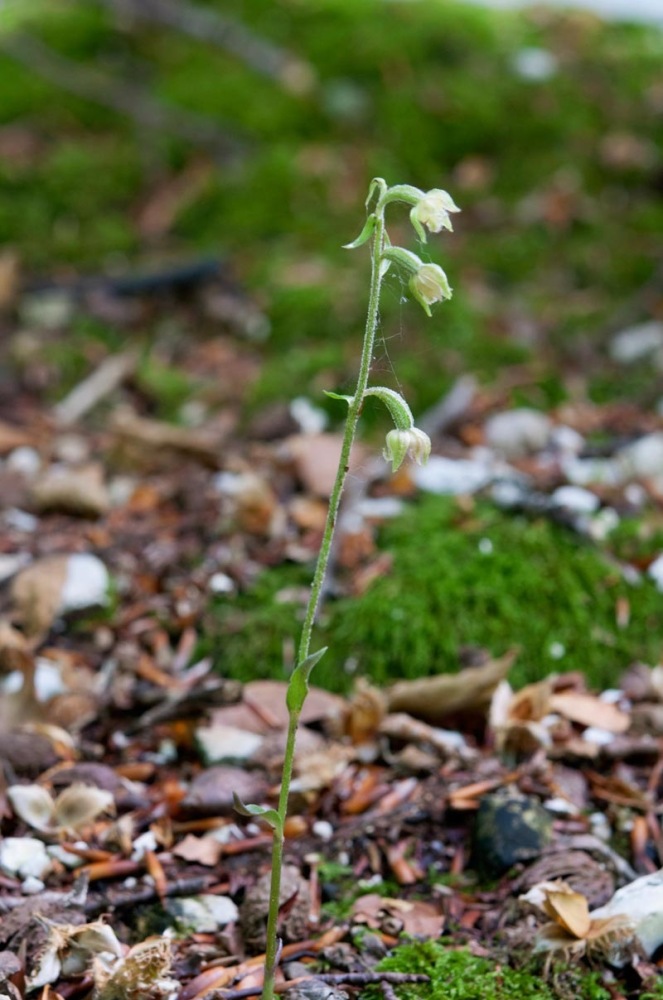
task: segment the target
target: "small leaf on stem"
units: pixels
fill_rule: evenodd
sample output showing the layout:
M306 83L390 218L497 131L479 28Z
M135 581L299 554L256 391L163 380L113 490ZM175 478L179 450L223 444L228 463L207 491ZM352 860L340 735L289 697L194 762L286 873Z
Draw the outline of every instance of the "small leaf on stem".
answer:
M308 679L313 668L326 652L328 647L323 648L307 656L294 670L291 676L286 695L286 704L289 712L298 714L301 710L308 693Z
M277 810L272 808L261 806L254 804L245 804L236 793L233 793L233 798L235 811L242 815L253 818L259 818L265 821L274 829L280 831L282 828L282 820Z

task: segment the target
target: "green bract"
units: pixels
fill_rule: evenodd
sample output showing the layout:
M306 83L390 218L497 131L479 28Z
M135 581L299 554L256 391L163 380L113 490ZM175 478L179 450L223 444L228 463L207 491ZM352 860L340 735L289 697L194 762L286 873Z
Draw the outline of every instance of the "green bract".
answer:
M404 430L410 428L414 425L414 419L410 408L402 395L395 391L386 387L371 387L365 391L365 396L375 396L387 407L397 429Z

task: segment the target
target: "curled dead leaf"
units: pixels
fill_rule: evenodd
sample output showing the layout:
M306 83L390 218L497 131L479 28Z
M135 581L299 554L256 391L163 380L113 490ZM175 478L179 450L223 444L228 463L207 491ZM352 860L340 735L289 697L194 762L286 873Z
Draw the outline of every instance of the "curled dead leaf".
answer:
M111 792L102 789L81 784L74 784L65 789L58 797L55 802L53 819L57 829L80 829L94 820L103 812L109 811L114 806L114 798Z

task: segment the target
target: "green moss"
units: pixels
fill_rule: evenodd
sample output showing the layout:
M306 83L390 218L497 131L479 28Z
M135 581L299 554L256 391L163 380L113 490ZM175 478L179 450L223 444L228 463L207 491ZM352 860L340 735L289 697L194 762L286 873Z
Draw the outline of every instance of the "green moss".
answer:
M154 356L146 355L142 360L134 376L135 387L149 400L156 415L161 419L176 420L179 416L182 404L192 397L192 384L190 378L179 368L161 362Z
M516 646L521 651L511 676L516 684L539 679L556 670L582 670L595 687L614 685L623 669L634 659L657 663L663 648L663 629L660 618L660 596L651 582L644 579L638 588L629 585L598 550L570 532L543 519L533 520L501 512L483 501L467 516L453 500L428 496L411 505L404 515L382 529L381 546L394 554L394 568L363 595L326 604L317 638L331 649L316 669L315 682L337 689L345 688L354 669L380 683L457 669L459 652L467 645L484 647L497 656ZM253 591L221 606L216 623L220 669L241 677L282 675L284 642L297 636L298 617L293 606L274 602L274 595L285 587L308 585L311 571L304 567L285 567L263 574ZM630 601L630 624L621 630L616 623L616 605L623 596ZM484 554L485 539L492 545L492 552Z
M431 980L430 986L403 985L397 988L400 1000L421 1000L425 995L437 1000L554 1000L573 997L577 1000L609 1000L610 992L599 984L597 974L574 969L547 984L539 974L524 970L519 970L471 955L468 951L445 948L441 942L428 941L400 946L378 966L381 971L428 975Z

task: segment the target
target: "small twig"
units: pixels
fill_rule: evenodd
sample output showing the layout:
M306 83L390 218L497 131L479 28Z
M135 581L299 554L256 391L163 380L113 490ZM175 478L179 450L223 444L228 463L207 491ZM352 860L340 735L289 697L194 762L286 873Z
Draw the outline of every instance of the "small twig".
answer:
M106 106L132 119L143 127L171 133L197 145L209 146L226 161L237 161L244 150L244 144L228 136L226 127L190 111L166 105L152 98L143 90L116 78L111 78L77 62L66 58L32 36L17 32L5 35L0 46L0 51L57 86L81 98Z
M389 972L367 972L357 973L322 974L300 977L274 985L274 993L283 993L296 986L316 981L334 985L348 985L362 988L372 985L380 985L384 992L385 984L391 991L391 997L385 991L385 997L390 1000L395 996L392 987L396 985L419 983L430 983L430 977L426 975ZM217 989L213 994L219 1000L242 1000L261 994L262 988L259 984L242 989L234 990Z
M54 408L56 419L60 425L70 425L75 423L115 391L134 370L139 356L134 350L106 357L99 367L76 386Z
M102 895L89 896L84 904L84 911L89 917L108 910L156 901L159 897L156 886L147 883L143 883L130 888L122 887L108 887ZM206 891L214 883L214 878L210 875L199 875L180 878L167 882L163 894L167 897L171 897L183 895L195 895Z
M94 0L115 13L128 13L137 20L159 23L205 43L216 45L239 59L252 70L279 83L290 93L303 94L310 92L315 82L315 74L310 64L270 41L258 35L244 24L219 10L203 8L183 0Z

